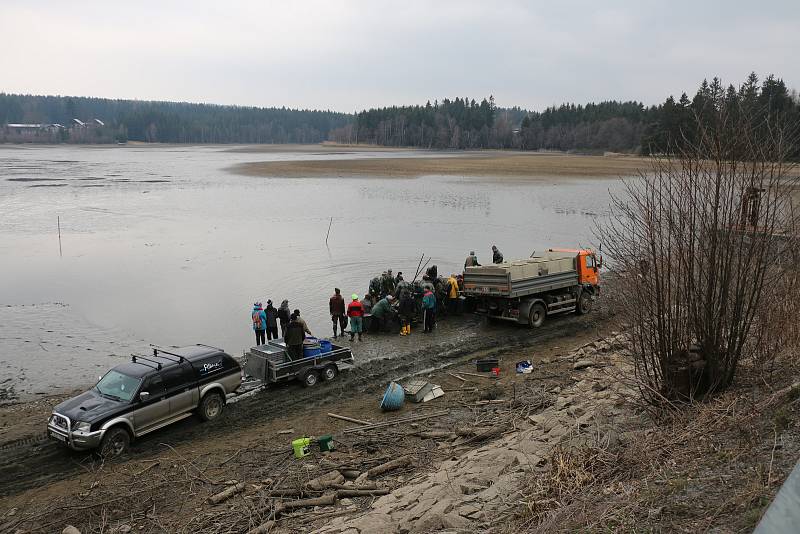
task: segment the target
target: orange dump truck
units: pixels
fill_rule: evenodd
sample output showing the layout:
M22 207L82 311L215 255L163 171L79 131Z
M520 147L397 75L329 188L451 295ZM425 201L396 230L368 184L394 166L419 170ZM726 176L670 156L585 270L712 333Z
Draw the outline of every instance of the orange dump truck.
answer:
M599 270L601 262L594 251L587 249L550 249L545 252L526 259L476 267L467 267L464 272L464 289L463 294L474 299L476 312L492 318L508 320L535 327L541 326L547 316L558 313L575 311L580 314L588 313L600 291Z

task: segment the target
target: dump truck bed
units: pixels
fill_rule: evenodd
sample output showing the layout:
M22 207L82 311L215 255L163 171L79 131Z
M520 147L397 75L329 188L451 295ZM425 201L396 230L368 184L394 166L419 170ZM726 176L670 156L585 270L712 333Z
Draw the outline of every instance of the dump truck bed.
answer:
M494 296L508 298L516 298L563 288L578 284L578 274L574 255L562 253L547 253L522 260L514 260L506 263L466 268L464 272L464 294L470 296Z

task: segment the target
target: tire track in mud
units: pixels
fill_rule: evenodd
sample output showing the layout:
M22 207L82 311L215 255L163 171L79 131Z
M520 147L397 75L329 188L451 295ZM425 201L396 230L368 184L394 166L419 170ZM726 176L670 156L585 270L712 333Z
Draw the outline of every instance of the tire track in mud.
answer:
M350 395L381 389L390 380L403 378L417 373L460 363L476 353L484 355L502 354L565 338L594 329L609 316L605 309L597 309L588 316L566 315L553 318L541 328L534 330L501 324L477 328L474 320L453 327L440 342L420 349L397 353L382 359L373 359L342 373L331 383L321 383L313 388L305 388L296 382L274 386L228 406L222 418L212 423L200 423L195 416L135 440L123 461L146 458L163 452L158 443L176 444L199 439L223 437L230 428L241 429L267 421L277 416L286 417L334 402L340 402ZM8 497L31 488L45 485L99 468L101 461L89 453L71 451L37 434L5 445L0 453L0 497ZM474 336L476 328L482 335Z

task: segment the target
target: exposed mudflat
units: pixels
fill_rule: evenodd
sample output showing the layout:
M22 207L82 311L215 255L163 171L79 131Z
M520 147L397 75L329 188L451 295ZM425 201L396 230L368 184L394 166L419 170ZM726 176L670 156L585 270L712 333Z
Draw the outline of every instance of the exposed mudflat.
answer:
M492 177L505 181L561 179L579 177L585 178L630 176L650 171L648 159L631 156L613 155L606 156L576 155L557 153L492 152L473 152L429 153L422 157L409 158L391 157L377 157L357 159L340 159L333 161L271 161L242 163L230 168L233 172L249 176L292 177L413 177L431 175Z

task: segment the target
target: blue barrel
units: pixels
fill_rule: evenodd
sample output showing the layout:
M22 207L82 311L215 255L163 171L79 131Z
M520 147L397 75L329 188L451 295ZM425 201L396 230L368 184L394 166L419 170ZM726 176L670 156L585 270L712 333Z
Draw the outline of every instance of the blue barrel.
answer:
M319 340L320 348L320 354L323 354L328 353L332 351L332 344L329 340L321 339Z
M395 382L391 382L387 388L380 405L380 408L384 411L395 411L400 409L404 403L405 393L402 387Z
M320 355L320 344L318 339L311 337L307 337L303 343L303 354L305 358L314 357Z

